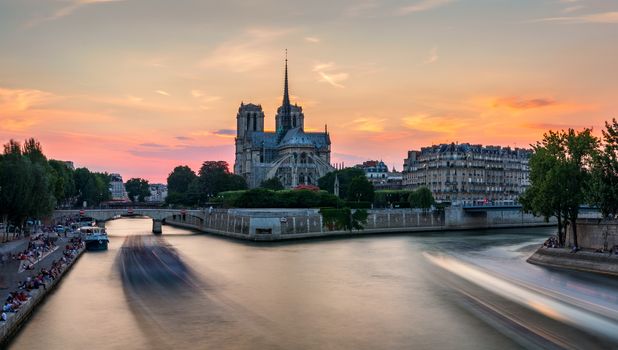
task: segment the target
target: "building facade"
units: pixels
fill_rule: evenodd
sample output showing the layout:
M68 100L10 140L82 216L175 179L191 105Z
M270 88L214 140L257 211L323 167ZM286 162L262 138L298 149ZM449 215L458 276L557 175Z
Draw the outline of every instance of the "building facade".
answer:
M145 200L147 202L164 202L167 196L168 192L167 185L163 184L149 184L150 196L146 197Z
M237 134L235 140L235 156L234 173L243 176L250 188L258 187L263 181L275 177L279 179L285 188L292 188L302 185L317 185L318 179L334 169L330 164L331 143L329 134L326 128L324 132L304 132L304 125L305 117L301 106L291 104L288 89L288 70L286 58L285 65L284 92L282 105L278 108L275 118L276 131L268 132L264 130L264 114L261 105L241 103L236 117L237 121Z
M402 188L402 173L396 172L394 168L393 171L389 171L387 166L383 161L372 160L366 161L360 164L354 166L364 171L367 178L373 185L375 190L398 190Z
M429 187L437 201L463 205L486 204L515 204L520 196L529 185L529 159L532 153L530 149L525 149L495 146L488 146L452 143L424 147L419 151L408 151L408 157L404 160L403 181L403 187L407 189L416 189L423 186Z
M121 175L113 172L110 176L109 190L111 194L112 200L118 201L127 200L128 196Z

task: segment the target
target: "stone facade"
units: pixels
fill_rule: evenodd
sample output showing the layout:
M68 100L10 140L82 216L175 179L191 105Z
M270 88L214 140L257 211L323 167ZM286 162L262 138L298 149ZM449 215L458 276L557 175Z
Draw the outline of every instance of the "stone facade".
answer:
M387 166L383 161L371 160L370 161L366 161L360 164L354 166L364 171L367 178L373 185L375 190L400 190L402 187L402 181L403 177L401 173L394 170L390 172Z
M437 201L448 202L467 205L491 203L496 204L515 204L518 198L529 185L529 161L532 151L527 149L493 146L488 146L452 143L421 148L420 151L408 151L408 158L404 159L403 182L403 187L407 189L416 189L423 186L429 187Z
M265 115L260 105L241 103L237 116L237 133L235 141L235 156L234 173L243 176L250 188L258 187L262 181L277 177L286 188L293 188L300 185L317 185L318 179L334 169L330 164L331 141L328 131L320 132L304 132L304 115L302 107L289 103L287 61L286 59L283 103L278 109L275 118L276 132L268 132L264 130L264 121Z

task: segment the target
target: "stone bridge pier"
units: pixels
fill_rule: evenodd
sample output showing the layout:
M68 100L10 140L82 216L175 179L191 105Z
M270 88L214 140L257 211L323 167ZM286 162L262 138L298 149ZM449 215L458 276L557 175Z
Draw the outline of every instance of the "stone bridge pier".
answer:
M157 234L161 234L162 232L162 224L163 220L161 219L153 219L152 233Z

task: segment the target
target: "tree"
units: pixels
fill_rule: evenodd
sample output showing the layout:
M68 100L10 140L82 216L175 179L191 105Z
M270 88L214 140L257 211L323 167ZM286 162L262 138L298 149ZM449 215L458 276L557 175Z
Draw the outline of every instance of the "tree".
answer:
M131 178L126 182L125 187L130 200L133 202L144 202L146 197L150 196L149 184L147 180L140 178Z
M347 194L348 200L358 202L363 201L368 202L372 202L374 197L374 189L372 184L368 180L364 174L363 175L357 176L352 179L348 187Z
M597 154L593 161L591 176L589 197L591 204L596 205L605 217L610 216L615 218L618 213L618 123L616 119L613 119L611 124L608 122L605 123L606 128L603 132L603 148Z
M109 191L110 176L105 173L99 173L91 172L86 168L78 168L73 173L75 187L75 191L77 198L77 202L80 206L84 202L90 206L95 206L103 202L111 199L111 194Z
M247 189L247 184L243 177L230 173L228 163L224 161L205 161L200 169L198 173L199 177L200 197L200 201L204 202L207 201L209 197L214 196L220 192Z
M435 200L431 191L426 187L424 186L419 188L409 195L410 207L413 208L420 208L425 211L431 208L435 204Z
M590 166L597 152L598 140L591 133L590 128L579 132L570 129L566 131L555 132L551 131L544 135L544 139L533 146L534 152L530 160L530 186L520 198L524 211L543 216L547 219L552 216L557 217L559 242L562 246L565 242L567 226L571 225L574 246L578 247L576 221L579 214L579 208L585 201L590 183Z
M192 181L197 178L197 174L187 166L177 166L169 175L167 179L168 192L173 192L177 193L184 194L188 191L189 186Z
M348 190L353 178L360 176L365 176L365 172L361 169L355 168L346 168L341 170L337 170L329 173L318 179L318 185L320 189L328 191L330 193L334 194L334 189L335 177L338 177L339 183L339 194L341 198L349 198Z
M272 190L277 191L285 189L283 185L277 176L272 178L263 181L260 185L261 188L263 188Z
M49 160L49 164L51 168L54 175L55 183L54 181L53 187L54 195L58 203L63 203L68 204L75 195L75 184L73 176L73 172L64 162L55 160Z
M52 183L53 175L39 144L36 140L30 139L25 142L23 148L16 140L10 140L4 147L4 153L0 158L0 215L3 222L11 222L21 227L28 217L37 218L50 214L54 207L56 200L54 196Z

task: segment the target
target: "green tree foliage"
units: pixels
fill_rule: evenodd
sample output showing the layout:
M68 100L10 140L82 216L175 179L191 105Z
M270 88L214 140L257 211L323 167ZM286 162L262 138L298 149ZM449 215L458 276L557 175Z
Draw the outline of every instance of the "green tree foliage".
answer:
M194 171L187 166L177 166L169 175L167 179L168 191L168 195L166 198L166 203L178 206L189 206L198 202L199 198L199 187L198 178Z
M274 177L263 181L260 185L261 188L269 189L274 191L283 190L284 188L283 184L281 182L278 177Z
M307 208L330 207L335 207L341 205L341 200L325 191L293 190L285 190L277 191L261 188L257 188L245 191L229 191L220 193L224 205L232 207L251 208Z
M197 175L187 166L177 166L168 177L168 196L165 201L170 205L187 206L200 205L215 199L220 192L242 190L246 189L247 185L243 177L230 173L228 163L224 161L205 161L202 165Z
M49 160L49 164L52 170L53 176L55 178L54 189L54 195L59 204L63 204L68 205L71 201L75 195L76 190L73 176L73 172L64 162L55 160Z
M606 122L606 128L603 132L603 147L594 158L593 163L591 181L590 196L589 196L591 204L595 205L600 209L604 216L610 216L615 217L618 213L618 122L614 118L611 123Z
M413 192L409 195L410 207L413 208L419 208L425 211L431 208L436 203L432 193L427 187L424 186L419 188Z
M335 230L344 230L348 231L357 230L362 230L366 224L368 216L367 210L359 209L353 211L349 208L322 208L320 211L323 221L323 226L332 231Z
M125 187L130 200L133 202L144 202L146 197L150 196L149 184L147 180L140 178L131 178L126 182Z
M567 227L571 225L574 246L578 246L576 221L579 214L579 209L589 195L590 191L591 167L592 161L596 156L599 140L593 136L589 128L579 132L570 129L566 131L555 132L551 131L545 134L543 140L533 146L534 152L530 160L530 177L531 185L520 198L524 211L543 216L547 219L555 215L558 221L558 229L559 243L564 245Z
M183 194L188 192L189 186L197 177L194 171L187 166L177 166L169 175L167 179L168 192L182 193Z
M318 180L318 185L320 189L325 190L329 192L334 194L334 189L335 177L338 177L339 181L339 194L341 198L349 198L349 187L352 181L356 177L361 176L365 176L365 172L361 169L355 168L344 168L346 169L337 170L329 173L319 179Z
M373 185L367 178L364 174L359 176L352 178L347 190L347 196L348 200L353 201L359 202L361 201L372 202L374 198L374 189Z
M77 201L77 205L81 206L83 202L86 202L87 206L93 207L98 205L102 202L110 200L111 196L109 189L110 178L108 174L102 173L91 172L86 168L79 168L74 171L74 179Z
M230 173L228 163L224 161L205 161L200 169L198 173L199 193L200 194L199 199L200 202L206 202L211 197L215 196L220 192L246 189L247 185L243 177Z
M383 208L392 206L397 206L401 207L404 206L404 203L410 203L410 195L415 191L409 190L379 190L375 191L374 202L375 207Z
M10 140L4 147L4 152L0 157L0 218L5 222L10 222L22 227L28 217L37 218L47 215L52 211L56 202L54 195L54 177L40 145L35 139L30 139L25 142L23 148L16 140Z

